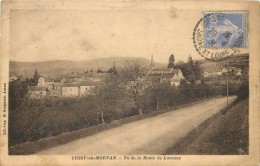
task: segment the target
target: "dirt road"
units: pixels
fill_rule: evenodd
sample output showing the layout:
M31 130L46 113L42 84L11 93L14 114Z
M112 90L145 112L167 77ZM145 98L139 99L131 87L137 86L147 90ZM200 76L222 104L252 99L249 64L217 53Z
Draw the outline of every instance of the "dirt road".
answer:
M113 155L136 154L154 154L158 155L162 154L178 140L186 135L190 131L197 127L201 123L226 106L226 97L214 99L166 113L161 114L156 116L133 122L84 138L62 145L57 146L40 152L37 154L54 154L58 155L60 154L81 155L79 154L98 155L106 154ZM229 97L229 102L233 101L236 97Z

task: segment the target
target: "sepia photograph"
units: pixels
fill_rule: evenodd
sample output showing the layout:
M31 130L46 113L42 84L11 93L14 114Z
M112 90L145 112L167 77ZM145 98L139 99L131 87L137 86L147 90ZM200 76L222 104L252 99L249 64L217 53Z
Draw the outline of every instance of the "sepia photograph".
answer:
M255 107L249 105L259 92L252 98L249 86L254 82L251 68L259 69L254 60L255 52L250 50L256 45L251 45L252 38L250 28L250 11L257 9L243 3L230 5L224 9L220 8L221 3L216 3L220 7L194 6L194 2L182 1L176 2L164 1L160 2L154 1L87 2L74 8L68 5L64 3L41 3L31 6L26 3L25 7L20 3L8 11L8 32L8 38L7 79L3 84L4 102L4 126L1 132L8 137L7 148L7 156L42 156L41 159L54 155L70 155L69 160L117 160L121 161L134 160L142 160L146 161L161 160L171 161L180 160L187 156L250 156L255 149L251 149L250 141L254 138L249 136L253 123L249 116Z

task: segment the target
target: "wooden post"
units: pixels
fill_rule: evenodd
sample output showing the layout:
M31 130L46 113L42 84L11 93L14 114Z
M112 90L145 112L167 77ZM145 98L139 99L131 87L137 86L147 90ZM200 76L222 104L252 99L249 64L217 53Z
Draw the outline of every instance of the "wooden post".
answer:
M227 80L226 86L227 84L226 90L227 88L227 108L228 110L229 101L228 103L229 91L229 84L228 80L229 70L228 69L229 61L226 63L228 63L227 66L227 79L226 82Z

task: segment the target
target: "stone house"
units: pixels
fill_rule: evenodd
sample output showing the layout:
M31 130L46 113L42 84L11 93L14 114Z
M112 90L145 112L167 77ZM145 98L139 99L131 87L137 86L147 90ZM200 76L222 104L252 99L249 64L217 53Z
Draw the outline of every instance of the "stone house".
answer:
M54 83L53 87L54 85L54 90L61 90L61 82L57 80L55 80Z
M10 77L9 78L9 82L12 82L17 80L19 78L16 76L12 76Z
M88 80L94 82L104 82L110 75L110 73L99 73L95 74L91 74L82 79L84 80Z
M45 83L47 89L49 90L53 90L54 88L54 81L50 80L46 80Z
M66 83L62 85L61 88L61 95L64 97L75 97L79 96L79 85L76 83L77 84L73 83Z
M165 82L170 82L171 85L179 86L182 79L185 79L183 75L181 70L179 69L167 68L163 68L165 69L153 69L150 71L149 72L146 80L147 80L148 84L150 82L151 85L160 84L158 83Z
M79 90L80 96L86 96L93 93L93 89L96 87L105 85L104 84L104 82L95 82L87 81L83 81L79 83Z
M235 70L234 75L237 76L241 76L242 74L242 69L239 68L235 68Z
M45 87L46 86L46 82L44 78L42 77L41 76L38 80L37 86L40 86Z
M79 90L80 96L86 96L92 93L92 91L94 87L93 83L89 81L81 81L79 84Z
M34 99L38 99L43 97L46 96L46 87L42 86L29 86L28 88L28 92L29 98Z
M49 79L45 79L45 85L47 89L47 95L54 96L61 96L61 82L59 80Z

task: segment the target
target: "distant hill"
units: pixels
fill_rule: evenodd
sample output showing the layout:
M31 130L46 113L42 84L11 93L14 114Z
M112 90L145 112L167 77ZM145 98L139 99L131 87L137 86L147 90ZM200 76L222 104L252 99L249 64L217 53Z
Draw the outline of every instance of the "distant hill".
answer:
M237 67L239 68L248 67L249 63L249 54L239 54L241 55L232 56L228 58L221 61L216 61L204 60L201 62L201 66L204 71L208 71L212 72L213 71L217 71L217 69L221 66L219 65L226 66L228 63L228 66Z
M137 63L141 65L145 68L148 68L150 64L150 60L148 59L136 57L110 57L108 58L101 58L84 61L77 61L55 60L50 61L34 62L26 62L10 61L9 66L10 64L10 68L9 73L11 77L13 75L27 77L32 77L33 73L37 67L39 74L51 77L54 77L73 72L79 72L90 71L91 69L95 71L99 68L103 70L106 70L113 66L113 65L115 61L116 67L120 68L126 65L128 60ZM156 66L166 66L166 64L160 63L156 63L155 61Z

